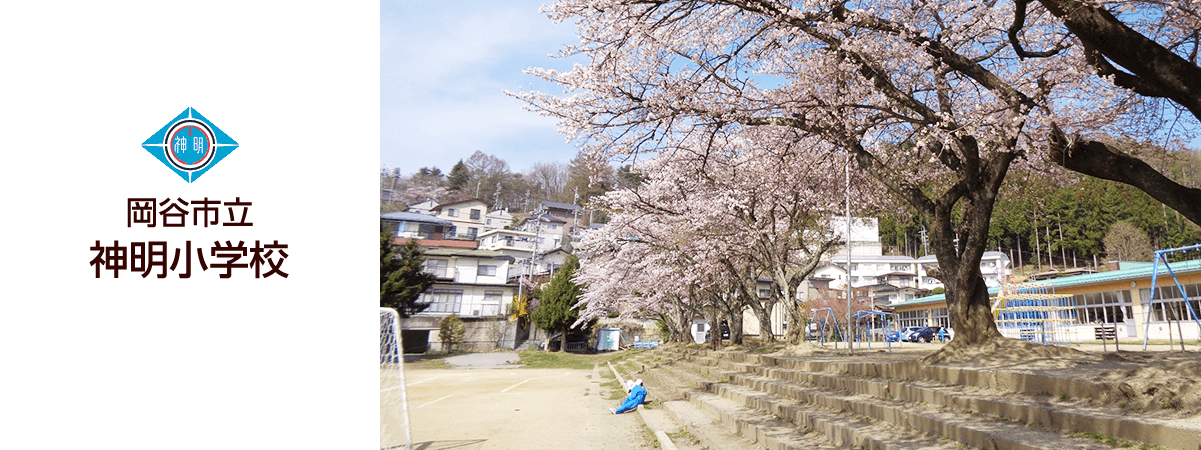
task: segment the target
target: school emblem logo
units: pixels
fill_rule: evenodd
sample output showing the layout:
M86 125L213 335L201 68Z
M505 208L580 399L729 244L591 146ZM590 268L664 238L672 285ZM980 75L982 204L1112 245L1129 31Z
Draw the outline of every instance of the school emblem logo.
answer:
M165 125L142 144L143 148L190 184L227 156L238 147L238 143L232 139L194 109L189 107Z

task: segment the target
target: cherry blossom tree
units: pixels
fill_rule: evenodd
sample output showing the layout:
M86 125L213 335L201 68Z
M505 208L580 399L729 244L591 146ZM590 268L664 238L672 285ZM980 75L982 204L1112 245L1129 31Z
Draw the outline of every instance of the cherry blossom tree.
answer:
M611 222L598 233L590 234L581 246L587 260L581 272L590 288L584 297L588 305L582 317L590 317L616 309L625 314L639 309L605 302L634 293L641 298L624 302L646 305L646 301L686 298L729 321L733 343L740 343L742 312L749 308L759 320L761 338L773 340L771 312L778 306L784 307L792 324L802 323L795 295L800 282L811 273L840 237L829 232L828 219L840 210L846 186L842 185L842 159L820 159L798 162L793 160L806 156L810 146L825 144L811 138L768 149L754 147L746 140L706 139L691 141L701 147L680 146L672 157L656 158L634 168L642 183L601 196L597 202L615 213ZM770 295L761 299L758 289L759 280L771 279ZM862 196L862 183L851 191Z
M532 68L528 72L564 87L563 96L534 92L516 93L535 111L560 119L560 130L594 154L616 157L676 158L685 142L739 139L770 150L815 137L827 145L809 147L787 164L852 157L857 170L869 175L885 191L902 199L921 215L940 266L952 322L959 333L953 345L977 345L998 338L979 264L986 245L989 220L998 192L1012 164L1038 159L1055 124L1063 129L1113 131L1122 126L1129 93L1083 71L1062 70L1065 59L1085 68L1087 54L1075 47L1064 48L1057 59L1018 57L1007 35L1015 13L1013 4L946 1L813 1L731 0L690 1L642 0L561 0L545 10L554 21L575 21L581 42L563 51L589 59L566 72ZM1032 48L1054 48L1064 40L1061 34L1034 32L1051 28L1054 16L1034 10L1026 15L1023 43ZM691 143L688 148L722 148ZM705 161L722 164L705 153Z

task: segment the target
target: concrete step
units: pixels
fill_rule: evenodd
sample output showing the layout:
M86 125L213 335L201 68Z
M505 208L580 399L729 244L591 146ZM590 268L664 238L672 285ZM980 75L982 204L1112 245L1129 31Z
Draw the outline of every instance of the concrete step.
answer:
M1097 397L1099 389L1110 387L1084 380L1068 380L1021 372L922 365L917 359L884 361L842 361L829 357L800 358L696 350L686 353L698 364L691 369L703 373L714 367L732 367L711 360L728 357L733 363L758 363L749 367L747 373L822 390L872 397L890 402L927 404L954 410L963 415L986 416L992 420L1017 423L1065 433L1099 433L1172 448L1193 449L1201 448L1201 427L1193 423L1134 416L1128 411L1072 405L1054 405L1048 400L1062 394L1068 398ZM722 371L736 384L741 374Z
M1067 433L1094 432L1175 448L1199 448L1199 429L1149 418L1130 417L1128 412L1107 410L1103 408L1081 408L1075 405L1053 405L1047 396L1033 396L1008 393L1004 396L995 395L995 391L991 392L926 381L899 381L805 372L797 370L768 367L761 367L751 371L754 375L793 384L818 388L826 391L849 392L889 401L929 404L937 407L950 408L965 414L981 414L1009 421L1043 427Z
M851 415L808 408L798 404L786 405L771 412L757 409L722 395L709 392L694 392L689 395L689 401L698 408L718 417L721 425L727 432L745 437L767 448L776 449L818 449L852 447L880 450L957 449L961 447L958 443L895 429L888 424L872 421Z
M681 400L664 402L663 408L670 413L678 424L692 436L702 442L698 445L705 449L742 450L755 450L759 449L754 442L732 434L722 432L719 422L719 418L700 409L687 401Z
M910 434L952 439L973 448L1024 450L1047 449L1106 449L1110 448L1093 442L1064 435L1058 432L995 419L987 416L965 414L924 404L910 404L884 401L873 397L843 392L835 392L781 382L761 377L739 375L731 384L712 384L708 391L751 408L767 411L790 420L802 427L817 427L813 420L820 420L824 414L842 414L872 422L889 424L899 431ZM890 444L873 442L880 436L871 432L863 432L839 423L825 424L824 433L834 433L834 440L873 447ZM864 444L854 439L867 439Z

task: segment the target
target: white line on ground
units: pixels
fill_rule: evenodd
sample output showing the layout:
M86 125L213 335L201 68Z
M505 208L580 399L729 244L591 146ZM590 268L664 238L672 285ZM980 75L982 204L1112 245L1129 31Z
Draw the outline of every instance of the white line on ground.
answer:
M451 394L449 395L448 395L430 402L417 407L417 408L414 409L419 409L429 405L445 399L455 395L457 394Z
M527 379L514 385L507 388L501 391L501 393L504 393L514 388L532 380L533 378L529 379Z
M410 383L406 383L408 387L409 386L414 386L423 383L435 380L441 378L439 377L434 377L436 378L432 378L416 382Z

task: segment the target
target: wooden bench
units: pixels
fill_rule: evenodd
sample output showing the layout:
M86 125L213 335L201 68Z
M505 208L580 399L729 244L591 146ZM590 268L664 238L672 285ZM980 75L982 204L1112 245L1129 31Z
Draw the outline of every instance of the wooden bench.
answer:
M1094 328L1095 339L1103 341L1103 350L1107 350L1107 340L1114 340L1115 344L1115 352L1118 348L1118 342L1117 338L1116 325L1110 325L1106 326L1098 326Z

